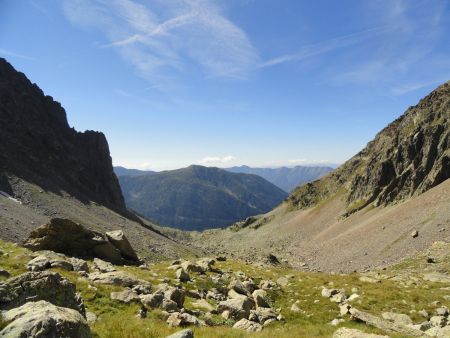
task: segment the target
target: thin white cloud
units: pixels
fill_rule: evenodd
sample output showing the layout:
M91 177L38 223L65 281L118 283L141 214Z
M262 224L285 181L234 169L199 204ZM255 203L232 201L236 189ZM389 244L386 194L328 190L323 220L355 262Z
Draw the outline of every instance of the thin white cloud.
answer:
M421 89L427 87L436 86L445 82L449 80L450 78L450 74L449 72L448 76L435 80L420 82L413 82L399 85L392 88L392 93L395 95L401 95Z
M244 77L258 62L258 53L243 30L226 18L216 1L190 0L157 1L141 3L131 0L65 0L64 5L64 12L71 22L78 25L96 27L104 33L108 42L99 47L110 47L116 49L127 62L131 63L142 76L154 82L163 78L170 72L187 71L188 66L193 64L201 68L206 77Z
M3 49L0 48L0 54L1 56L12 57L29 60L34 60L34 58L18 53L14 52L9 50Z
M330 52L337 49L351 46L376 35L383 32L386 28L384 27L377 27L334 38L320 43L308 45L303 47L296 53L279 56L259 64L257 68L264 68L282 64L287 62L300 61L311 57Z
M208 156L196 162L199 164L224 164L232 161L236 159L234 156L229 155L227 156L222 157L216 156Z
M434 52L443 33L443 28L446 24L443 19L447 6L446 2L412 2L401 0L392 0L389 6L385 6L384 2L374 2L369 4L368 10L381 19L380 23L386 27L386 31L370 46L371 53L365 57L360 56L352 62L346 60L346 64L337 64L338 69L332 68L326 76L329 82L339 86L349 84L363 85L376 83L385 85L394 95L400 95L420 88L421 84L429 83L429 74L448 73L448 65L438 61Z

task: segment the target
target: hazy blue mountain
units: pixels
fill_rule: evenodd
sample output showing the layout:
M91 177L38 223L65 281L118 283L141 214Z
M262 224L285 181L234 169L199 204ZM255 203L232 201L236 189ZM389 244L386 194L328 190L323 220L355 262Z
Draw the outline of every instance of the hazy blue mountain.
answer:
M138 176L151 174L156 173L153 171L147 171L135 169L129 169L124 167L118 166L116 166L113 168L116 175L117 176Z
M287 193L259 176L248 174L232 173L222 169L199 166L191 166L186 168L137 176L119 176L120 183L127 206L148 218L161 224L187 230L200 230L226 226L249 216L267 212L279 204L286 197Z
M236 173L242 173L259 175L260 176L287 192L291 192L295 188L301 185L318 179L334 169L329 166L300 166L290 167L268 168L254 168L245 166L226 168L225 170Z

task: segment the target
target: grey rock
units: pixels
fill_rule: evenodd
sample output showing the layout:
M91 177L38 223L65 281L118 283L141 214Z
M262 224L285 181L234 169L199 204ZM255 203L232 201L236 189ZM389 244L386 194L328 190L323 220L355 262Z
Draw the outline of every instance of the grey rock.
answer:
M39 255L27 263L27 270L30 271L43 271L51 267L50 259L46 256L42 255Z
M333 338L389 338L389 336L372 334L366 333L362 331L355 329L346 328L342 327L344 328L340 328L333 334Z
M136 277L132 275L122 271L115 271L111 272L103 273L95 272L91 273L88 278L95 283L101 284L105 284L116 285L127 287L133 287L140 284L145 285L149 285L149 283L145 281L137 279Z
M110 294L110 298L124 303L127 304L134 302L140 302L140 298L139 295L130 289L126 288L128 289L122 290L124 291L112 292Z
M392 312L386 312L382 313L382 318L383 318L392 322L394 322L403 325L412 325L413 323L411 319L408 315L404 314L400 314Z
M250 332L257 332L262 331L263 328L261 324L254 322L244 318L241 319L233 325L233 328L243 330Z
M183 268L180 268L176 270L176 278L180 280L182 282L186 282L190 280L190 276L189 275Z
M6 322L10 322L7 326L0 331L0 336L7 338L25 337L44 338L56 337L79 338L90 338L91 336L88 324L86 320L78 311L71 309L62 307L58 307L48 302L42 300L37 302L29 302L19 307L3 312L3 317Z
M96 270L103 273L118 271L117 270L111 263L95 257L93 261L95 270Z
M194 338L194 334L192 330L190 329L184 329L186 330L182 330L175 333L166 337L167 338Z
M62 269L68 271L73 271L74 269L72 264L68 261L60 259L52 259L50 262L50 267L53 268L57 268Z
M205 322L200 320L196 317L187 313L175 312L168 317L167 322L168 323L170 327L177 327L190 325L201 326L206 326Z
M9 310L20 306L30 301L34 301L45 300L57 306L70 308L76 310L85 316L85 310L84 305L79 295L77 294L75 285L65 278L61 277L58 273L46 271L40 272L29 272L9 279L0 283L0 310Z
M113 231L107 232L105 234L109 241L115 247L120 251L121 255L124 259L134 261L138 261L138 257L122 230L117 230Z
M252 305L251 301L247 298L243 298L245 299L231 299L223 301L220 302L218 306L218 311L221 312L228 310L230 313L231 317L237 320L244 318L248 318L250 314L250 310L252 306Z

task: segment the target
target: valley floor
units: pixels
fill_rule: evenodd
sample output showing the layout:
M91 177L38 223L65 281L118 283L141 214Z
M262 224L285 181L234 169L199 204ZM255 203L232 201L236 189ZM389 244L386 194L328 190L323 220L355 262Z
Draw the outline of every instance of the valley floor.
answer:
M450 307L450 277L447 273L450 269L450 244L438 241L430 249L400 263L382 270L368 273L335 274L312 272L301 272L286 268L272 267L260 267L231 260L216 262L215 268L222 272L209 271L203 274L190 273L192 281L180 282L170 262L151 264L146 267L114 266L114 269L125 272L129 275L152 284L153 288L162 283L178 286L188 291L184 304L184 311L196 314L200 320L207 322L210 326L192 328L196 337L331 337L339 327L355 328L368 333L386 334L392 337L408 337L402 333L386 332L360 322L352 321L348 315L340 315L339 304L328 297L323 297L325 289L330 290L334 289L345 293L346 297L352 296L346 302L359 310L379 316L384 312L391 312L408 315L416 325L428 320L442 307ZM164 337L181 329L169 327L166 321L168 314L159 309L149 310L147 318L141 319L136 316L141 307L138 302L125 303L111 299L111 292L124 291L123 286L96 283L90 277L95 271L94 261L88 261L90 272L89 276L75 272L56 268L49 269L58 273L70 280L80 292L91 321L89 325L94 337L123 338ZM268 292L268 301L273 309L279 312L283 318L268 325L261 332L251 333L230 327L236 320L225 319L219 314L210 314L204 307L217 308L218 302L209 298L206 302L189 296L189 290L196 294L220 288L219 281L221 277L225 281L243 276L249 277L257 284L264 280L270 280L276 283L274 289ZM28 262L40 253L29 251L9 242L0 242L0 267L14 276L25 273ZM337 326L329 324L335 319ZM6 277L0 277L5 283Z

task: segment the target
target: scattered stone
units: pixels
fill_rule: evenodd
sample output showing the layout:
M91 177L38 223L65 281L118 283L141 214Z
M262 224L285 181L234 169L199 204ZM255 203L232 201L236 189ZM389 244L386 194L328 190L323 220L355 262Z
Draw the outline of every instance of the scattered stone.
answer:
M383 318L392 322L394 322L403 325L412 325L413 323L411 319L408 315L404 314L400 314L392 312L386 312L382 313L382 318Z
M42 255L39 255L27 263L27 270L30 271L43 271L51 267L50 259L46 256Z
M360 298L360 295L359 295L355 293L354 292L351 296L350 294L350 297L348 297L347 301L351 302L355 300Z
M0 310L8 310L21 306L30 301L35 301L44 300L50 302L54 305L73 309L79 312L84 316L85 312L84 305L80 297L76 292L76 287L68 280L57 273L48 271L40 272L28 272L12 278L0 283Z
M415 231L412 231L411 236L413 238L415 238L419 236L419 234L417 230L413 230Z
M343 327L341 328L340 328L333 334L333 338L389 338L389 336L372 334L366 333L362 331L356 329L352 329Z
M333 289L323 288L321 292L322 297L327 298L329 298L333 296L334 295L339 293L339 290L335 289Z
M141 284L134 286L132 289L134 292L140 295L143 294L150 294L152 291L151 285L150 284L144 285Z
M124 303L127 304L134 302L140 302L140 298L139 295L130 289L126 288L125 290L117 292L111 292L110 294L110 298Z
M257 307L270 307L270 306L267 300L267 293L265 290L259 289L257 290L255 290L252 294L252 296L255 302Z
M436 309L436 314L440 316L448 316L449 312L448 308L446 307L441 307Z
M214 310L214 307L204 299L201 299L191 303L192 306L196 308L200 308L206 310L206 311L210 311Z
M270 290L275 289L277 288L277 284L270 280L262 280L259 285L259 288L265 290Z
M350 314L350 309L351 311L352 306L348 304L343 304L339 306L340 311L340 315L343 316L349 314Z
M201 326L206 326L205 322L192 315L188 314L189 313L174 312L168 317L167 322L168 323L170 327L177 327L190 325Z
M301 310L295 302L291 307L290 311L291 310L293 312L297 313L301 311Z
M167 338L194 338L194 334L192 330L190 329L184 329L186 330L179 331L171 335L166 337Z
M176 278L180 280L182 282L186 282L190 280L190 276L189 275L183 268L180 268L176 270Z
M10 277L10 273L8 271L1 268L0 269L0 277L4 277L8 278Z
M56 306L46 301L41 300L36 302L29 302L19 307L3 312L3 320L10 323L0 331L0 337L67 337L90 338L91 336L88 324L86 320L78 311L68 308Z
M257 320L254 320L262 324L264 324L267 320L274 319L276 320L278 316L278 312L277 314L273 309L269 308L264 308L261 307L254 310L253 309L250 313L255 315ZM250 320L250 316L251 316L250 314L249 318Z
M215 258L217 259L215 260L222 262L227 260L228 259L224 256L219 256Z
M189 273L204 273L204 272L203 268L196 264L190 261L186 261L182 263L181 264L181 268L182 266L183 270Z
M149 283L138 279L132 275L122 271L115 271L111 272L104 273L94 272L89 275L89 279L95 283L102 284L106 284L117 285L127 287L132 287L140 284L145 285L149 285Z
M214 267L212 266L215 264L215 260L210 258L204 258L199 260L195 263L204 271L202 272L211 271L215 271Z
M437 272L433 272L431 273L427 273L423 275L423 279L426 281L443 283L447 283L450 284L450 276L446 274Z
M232 317L237 320L244 318L248 318L252 304L248 298L243 298L245 299L240 298L242 299L231 299L223 301L220 302L218 306L218 311L221 312L228 310L230 313L231 317Z
M332 320L329 324L333 326L337 326L342 323L346 321L345 320L341 318L336 318Z
M88 323L93 323L97 321L97 315L95 313L91 312L86 312L86 319Z
M368 283L381 283L381 280L374 278L366 276L361 276L359 279L360 281Z
M367 324L378 328L383 331L388 332L392 332L399 333L406 336L413 337L423 337L423 332L412 327L402 324L381 318L365 312L360 311L354 308L350 309L351 318L355 320L361 321Z
M78 272L80 271L89 272L89 267L86 261L85 260L73 257L72 256L69 260L73 267L73 270Z
M68 271L73 271L73 265L68 261L67 261L60 259L52 259L50 262L50 267L53 268L57 268Z
M233 325L233 328L238 329L245 330L249 332L258 332L262 331L263 327L262 328L261 324L254 322L244 318L241 319Z
M114 272L118 270L110 263L95 257L93 261L95 270L96 270L103 273Z
M343 303L347 298L344 291L340 290L337 294L334 294L330 299L331 302L339 303Z
M288 285L289 281L286 277L281 277L277 279L277 284L283 287L286 287Z
M139 260L137 255L122 230L116 230L114 231L106 232L105 234L110 243L117 248L120 252L122 257L127 260L133 261L137 261Z
M141 302L143 305L149 308L156 308L160 307L162 303L164 298L164 294L161 292L155 292L154 294L142 295L140 296Z
M236 279L234 279L229 283L228 288L229 290L233 290L239 294L247 296L249 293L247 289L244 284L240 281Z
M444 327L445 326L447 322L447 318L445 316L441 316L440 315L436 316L432 316L430 319L430 322L432 326L440 327Z

